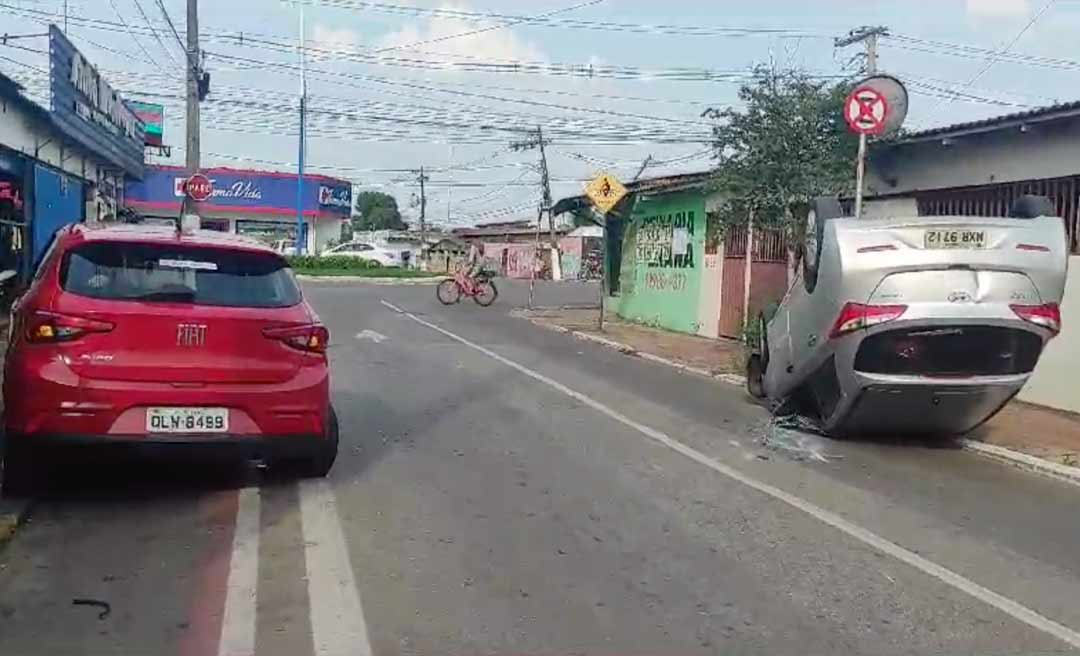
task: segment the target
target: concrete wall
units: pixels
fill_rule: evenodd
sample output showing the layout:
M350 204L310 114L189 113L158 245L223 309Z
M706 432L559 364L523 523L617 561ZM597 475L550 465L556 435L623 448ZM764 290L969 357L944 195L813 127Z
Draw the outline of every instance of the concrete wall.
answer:
M1062 310L1063 331L1046 347L1034 374L1019 396L1021 400L1073 412L1080 413L1080 384L1077 380L1080 369L1080 256L1070 257L1069 274Z
M313 221L308 220L307 225L308 245L307 243L308 252L314 252L319 253L326 249L331 241L340 241L341 237L342 226L347 220L322 219Z
M699 318L706 224L704 196L697 192L682 192L641 200L635 207L624 235L620 293L616 313L630 320L693 334L698 333L702 325Z
M872 148L867 181L869 194L892 194L912 191L988 184L1075 175L1080 167L1077 154L1080 149L1080 120L1069 120L1052 124L1033 125L1026 133L1017 128L955 138L950 145L943 145L941 140L902 145L890 148Z

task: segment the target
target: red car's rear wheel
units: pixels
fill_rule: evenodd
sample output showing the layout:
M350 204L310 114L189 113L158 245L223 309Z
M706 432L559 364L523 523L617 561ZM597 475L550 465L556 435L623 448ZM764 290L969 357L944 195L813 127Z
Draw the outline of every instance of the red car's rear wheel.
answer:
M305 478L322 478L328 475L336 459L339 442L339 426L336 412L331 406L325 437L313 446L312 453L301 463L300 475Z

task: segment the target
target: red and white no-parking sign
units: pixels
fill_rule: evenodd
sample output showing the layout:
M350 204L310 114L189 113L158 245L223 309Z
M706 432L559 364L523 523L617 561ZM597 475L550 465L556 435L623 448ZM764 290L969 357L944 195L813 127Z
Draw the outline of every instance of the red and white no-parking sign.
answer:
M872 135L880 135L886 130L886 122L889 117L889 106L883 94L872 88L861 85L850 94L845 104L844 117L851 130L859 134Z

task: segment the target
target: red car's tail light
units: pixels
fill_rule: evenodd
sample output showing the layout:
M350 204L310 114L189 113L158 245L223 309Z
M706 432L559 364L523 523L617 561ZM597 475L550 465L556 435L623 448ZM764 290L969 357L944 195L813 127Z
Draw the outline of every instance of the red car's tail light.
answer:
M271 328L264 329L263 334L268 338L278 340L293 348L303 351L314 353L325 353L329 342L329 330L320 324L308 324L306 325Z
M1060 332L1061 328L1061 317L1059 304L1053 303L1048 303L1041 305L1009 305L1013 312L1023 320L1047 329L1056 334Z
M27 340L32 343L53 343L73 341L91 333L109 333L116 327L113 323L86 318L44 311L37 311L30 318L26 335Z
M831 340L840 337L855 331L895 320L901 317L907 309L907 305L869 305L849 302L842 309L833 326L829 336Z

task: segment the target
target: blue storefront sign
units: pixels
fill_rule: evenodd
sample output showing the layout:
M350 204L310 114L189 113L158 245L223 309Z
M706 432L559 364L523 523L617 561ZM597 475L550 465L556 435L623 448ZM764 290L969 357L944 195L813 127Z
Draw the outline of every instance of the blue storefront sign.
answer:
M296 212L297 194L297 177L291 174L272 172L217 168L202 171L213 183L213 194L204 205L217 209L227 209L255 213L285 215ZM187 176L185 171L178 167L147 167L142 181L129 181L126 188L126 197L130 204L148 209L165 209L178 208L183 195L183 183ZM305 176L305 181L302 208L305 214L335 214L346 216L351 212L351 183L322 176Z
M60 131L95 155L124 170L128 175L138 178L142 177L144 168L144 126L120 95L115 91L54 24L49 26L51 115Z
M318 193L319 203L321 207L343 209L346 211L351 211L352 204L351 199L351 186L336 186L320 185Z

